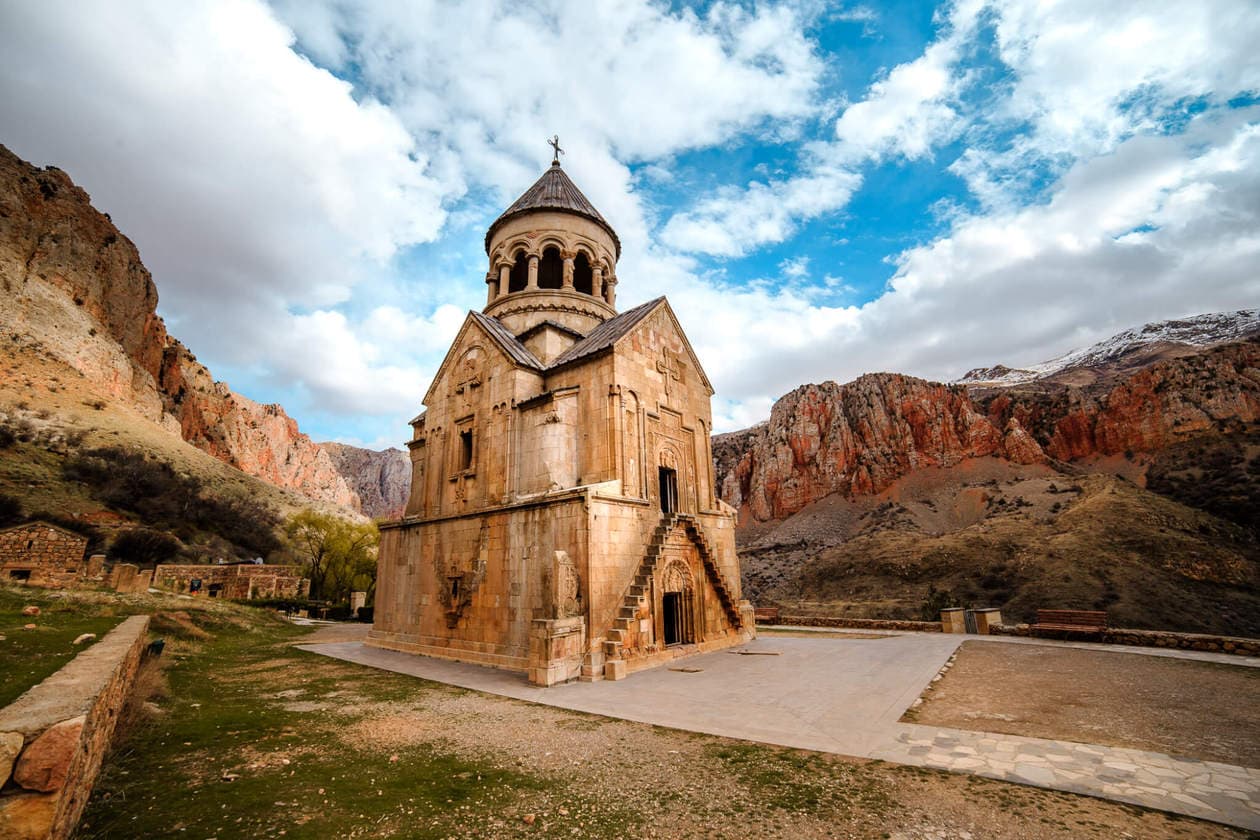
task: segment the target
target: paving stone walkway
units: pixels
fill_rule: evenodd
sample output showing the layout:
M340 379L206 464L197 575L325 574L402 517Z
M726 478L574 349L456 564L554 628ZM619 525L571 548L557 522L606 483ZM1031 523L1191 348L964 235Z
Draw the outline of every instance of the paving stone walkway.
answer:
M982 637L934 634L892 634L876 639L823 635L811 637L765 635L742 649L763 655L742 655L733 650L687 658L688 672L660 668L639 672L619 682L575 683L544 689L531 686L521 674L366 647L358 642L299 645L302 649L348 661L498 695L575 710L692 731L792 747L947 770L1111 799L1260 831L1260 770L1135 750L901 723L899 719L962 642ZM1146 649L1098 646L1115 653L1145 655ZM1163 650L1180 658L1203 659L1213 655Z

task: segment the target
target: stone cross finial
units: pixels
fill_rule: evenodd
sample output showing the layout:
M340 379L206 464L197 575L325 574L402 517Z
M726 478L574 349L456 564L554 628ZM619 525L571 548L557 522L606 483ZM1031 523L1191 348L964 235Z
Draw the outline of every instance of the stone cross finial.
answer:
M560 147L559 142L558 135L554 135L551 139L546 142L554 148L553 165L559 165L559 155L564 154L564 150Z

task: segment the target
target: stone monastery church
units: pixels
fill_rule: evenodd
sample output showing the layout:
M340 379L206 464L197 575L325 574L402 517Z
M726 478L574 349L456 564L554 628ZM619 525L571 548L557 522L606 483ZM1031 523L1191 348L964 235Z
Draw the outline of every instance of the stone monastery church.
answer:
M547 172L491 225L484 240L490 266L485 310L469 313L423 400L426 411L412 421L410 496L403 519L382 526L375 614L368 645L519 670L543 686L574 679L609 679L686 654L742 643L754 635L753 608L741 598L733 509L717 498L710 444L712 387L664 296L618 314L615 306L620 243L615 231L562 170L557 155Z

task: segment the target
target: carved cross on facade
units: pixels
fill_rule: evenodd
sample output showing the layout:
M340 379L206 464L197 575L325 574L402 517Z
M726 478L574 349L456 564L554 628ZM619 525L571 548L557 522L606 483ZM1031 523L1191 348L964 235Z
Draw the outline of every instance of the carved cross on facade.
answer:
M552 146L554 150L553 159L553 164L559 164L559 155L564 154L564 150L560 147L559 142L558 135L554 135L552 139L548 140L548 144Z
M663 348L661 360L656 361L656 369L662 374L666 395L671 395L671 381L681 382L683 373L684 365L672 351Z

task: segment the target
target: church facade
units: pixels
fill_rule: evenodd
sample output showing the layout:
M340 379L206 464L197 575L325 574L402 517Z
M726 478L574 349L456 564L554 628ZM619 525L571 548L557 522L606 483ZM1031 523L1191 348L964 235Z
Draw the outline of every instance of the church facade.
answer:
M423 400L426 411L412 421L410 496L403 519L382 526L372 646L485 664L524 672L541 686L574 679L611 679L692 652L711 650L749 640L754 632L752 609L741 597L733 509L717 498L710 444L712 387L665 297L618 313L615 295L620 244L615 232L562 170L557 158L546 173L491 225L484 240L490 266L485 310L469 313Z

